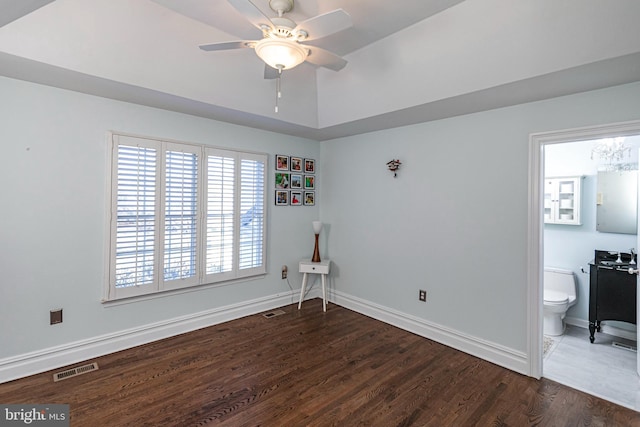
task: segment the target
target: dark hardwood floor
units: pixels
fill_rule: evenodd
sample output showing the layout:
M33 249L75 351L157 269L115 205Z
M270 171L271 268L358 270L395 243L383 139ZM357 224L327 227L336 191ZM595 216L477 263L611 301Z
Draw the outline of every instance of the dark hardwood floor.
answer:
M322 313L320 298L305 302L299 312L294 304L283 308L286 314L271 318L255 315L98 358L99 370L54 383L50 372L0 385L0 403L70 403L72 426L365 426L640 426L640 414L545 379L538 381L332 304Z

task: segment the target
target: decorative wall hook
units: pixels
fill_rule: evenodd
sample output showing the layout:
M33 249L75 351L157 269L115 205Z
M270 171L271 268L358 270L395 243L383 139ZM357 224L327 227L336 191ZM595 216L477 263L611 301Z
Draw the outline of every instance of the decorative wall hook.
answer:
M394 173L394 178L397 177L397 171L402 163L401 163L399 159L394 159L388 162L387 161L387 165L388 169Z

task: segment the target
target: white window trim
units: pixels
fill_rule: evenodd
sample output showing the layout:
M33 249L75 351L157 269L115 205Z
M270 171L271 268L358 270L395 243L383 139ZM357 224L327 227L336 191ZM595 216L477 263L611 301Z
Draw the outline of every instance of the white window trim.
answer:
M216 285L226 285L266 274L267 222L268 209L267 200L267 185L268 155L263 153L243 151L200 144L193 144L122 133L108 132L107 137L108 154L107 158L108 170L107 186L106 257L106 269L103 302L107 303L131 298L142 299L194 291L200 288L204 289ZM182 151L196 153L198 157L198 214L196 230L197 248L196 275L189 278L164 281L160 273L163 263L164 223L164 215L161 211L165 193L163 180L165 175L164 154L159 156L156 185L158 198L155 208L159 238L155 243L155 252L158 259L155 263L154 280L151 287L144 286L115 287L115 275L117 202L118 145L133 141L142 146L152 146L164 151ZM206 235L206 196L207 186L206 165L209 153L223 153L234 158L235 164L234 208L233 267L230 273L206 274ZM240 205L239 201L241 193L240 182L240 162L244 159L254 160L264 165L262 181L262 244L261 263L258 267L243 269L239 268Z

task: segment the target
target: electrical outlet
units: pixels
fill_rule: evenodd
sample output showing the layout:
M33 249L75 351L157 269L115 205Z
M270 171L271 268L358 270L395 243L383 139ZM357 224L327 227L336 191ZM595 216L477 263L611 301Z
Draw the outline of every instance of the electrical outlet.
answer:
M287 277L288 271L288 267L285 265L283 265L282 268L282 279L286 279Z
M52 325L60 323L62 323L63 319L62 312L63 312L62 308L58 309L52 310L50 312L50 324Z
M419 300L425 302L426 302L426 290L419 290Z

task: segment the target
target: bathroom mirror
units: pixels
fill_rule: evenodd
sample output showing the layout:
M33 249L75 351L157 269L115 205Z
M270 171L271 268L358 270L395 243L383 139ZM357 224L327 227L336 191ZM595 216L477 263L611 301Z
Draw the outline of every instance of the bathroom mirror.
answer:
M616 171L598 172L597 178L596 211L596 230L600 232L627 234L637 234L637 212L638 170L627 170L625 171Z

